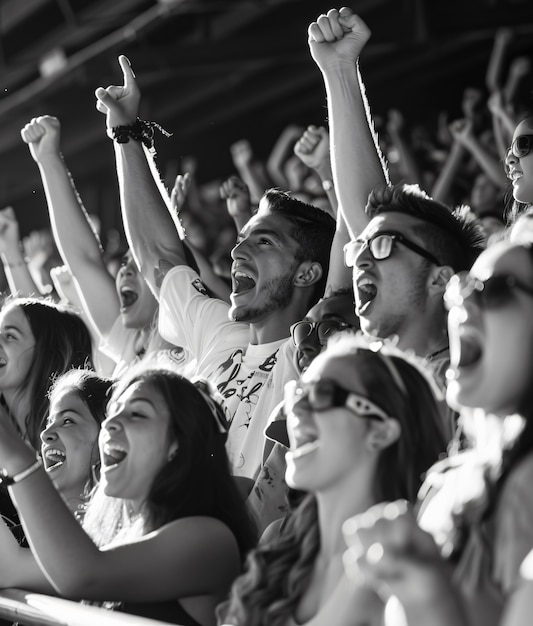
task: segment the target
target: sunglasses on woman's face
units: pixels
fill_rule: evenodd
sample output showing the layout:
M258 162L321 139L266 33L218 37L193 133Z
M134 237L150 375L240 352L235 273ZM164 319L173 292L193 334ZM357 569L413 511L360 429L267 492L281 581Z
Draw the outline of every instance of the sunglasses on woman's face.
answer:
M343 321L331 319L317 322L307 321L304 320L297 322L290 327L290 332L294 345L297 347L316 330L318 341L321 346L325 346L330 337L337 332L353 326Z
M525 134L517 137L512 143L510 148L510 152L517 158L522 158L528 155L533 145L533 134Z
M286 384L284 395L286 412L290 413L297 404L304 403L314 412L321 412L335 408L343 407L349 409L355 416L381 421L389 420L388 414L372 401L361 395L345 389L331 379L323 378L316 381L305 383L291 381Z
M473 277L465 272L454 275L448 283L444 297L444 301L448 310L455 305L462 305L466 299L473 295L480 306L485 309L494 309L508 305L515 297L514 291L519 290L533 298L533 288L523 284L515 277L511 275L498 275L492 276L483 281Z

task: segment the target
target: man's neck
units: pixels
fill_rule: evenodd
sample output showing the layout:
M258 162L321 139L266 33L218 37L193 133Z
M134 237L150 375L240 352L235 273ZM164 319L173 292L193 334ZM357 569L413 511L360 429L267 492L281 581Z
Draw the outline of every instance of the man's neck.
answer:
M293 303L290 306L271 313L263 319L250 323L250 344L264 344L286 339L290 336L290 329L291 325L302 319L308 310L307 303Z
M448 346L448 339L444 327L428 327L421 324L413 323L399 333L398 346L401 350L414 351L416 355L422 358L430 358L443 352Z

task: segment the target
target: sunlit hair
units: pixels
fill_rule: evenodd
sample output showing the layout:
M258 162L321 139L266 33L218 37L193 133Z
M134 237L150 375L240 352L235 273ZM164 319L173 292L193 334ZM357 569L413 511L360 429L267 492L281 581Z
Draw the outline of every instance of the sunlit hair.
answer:
M445 450L446 442L443 432L443 417L435 394L436 386L416 360L383 343L373 344L360 335L341 334L336 336L326 350L317 359L346 359L346 368L356 370L368 397L401 423L401 433L399 439L381 452L375 475L372 480L375 502L405 498L414 503L424 474ZM294 612L309 582L320 543L320 533L315 495L309 493L290 517L281 536L251 552L247 561L247 572L234 583L224 618L226 622L236 626L284 626ZM359 485L353 484L354 494Z
M464 408L462 417L471 420L471 446L478 450L484 463L483 479L484 477L483 489L476 497L454 508L454 521L457 528L453 557L459 555L464 546L471 526L493 514L504 485L512 472L525 457L533 452L533 386L530 381L533 370L533 357L530 362L530 374L519 398L515 398L516 406L515 414L508 416L504 419L486 414L483 408ZM523 248L528 252L530 269L533 274L533 243L513 244L513 248ZM435 474L447 469L446 460L436 468ZM523 346L531 352L532 346Z
M89 330L81 318L72 308L43 299L31 298L16 298L6 302L2 309L1 314L18 307L27 319L36 342L32 361L24 383L15 395L14 405L29 400L30 409L25 420L26 434L34 449L40 449L40 434L45 425L49 406L48 391L55 378L72 368L92 367L92 344ZM10 406L9 410L14 411L15 406Z
M177 453L168 461L154 478L151 489L140 516L131 517L127 500L105 496L101 487L97 488L86 512L84 526L99 546L118 540L126 540L137 534L145 534L173 520L190 516L209 516L220 520L233 531L243 556L255 544L255 532L231 473L225 449L226 431L222 426L226 421L223 410L215 399L215 391L204 381L192 382L172 371L156 367L137 366L130 369L114 388L110 401L111 406L128 388L137 383L146 384L154 394L159 394L168 408L170 417L168 439L178 441Z
M48 397L51 408L63 396L67 394L74 394L85 404L90 414L99 426L105 418L105 412L109 397L109 393L113 383L112 379L98 376L94 371L83 369L72 369L57 378L48 392ZM98 480L100 463L98 449L98 437L96 435L91 456L95 460L95 464L90 470L85 488L85 494L88 495Z
M336 226L335 221L328 213L309 204L300 201L285 192L275 189L268 189L264 194L261 200L257 214L273 214L280 215L288 222L289 228L288 234L298 243L298 249L296 254L298 262L309 260L318 262L323 270L321 279L316 283L313 291L315 300L319 298L324 292L328 272L331 247Z
M442 265L448 265L456 272L469 269L478 256L485 248L485 238L482 226L472 213L468 207L459 207L453 210L440 202L433 199L416 185L409 185L388 186L376 189L370 193L365 211L370 219L387 212L397 212L419 219L421 224L412 227L412 232L420 236L427 251L436 257Z

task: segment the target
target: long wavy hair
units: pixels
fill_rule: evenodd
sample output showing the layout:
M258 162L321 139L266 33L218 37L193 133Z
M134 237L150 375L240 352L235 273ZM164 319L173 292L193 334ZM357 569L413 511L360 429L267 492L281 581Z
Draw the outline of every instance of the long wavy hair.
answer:
M36 451L40 448L40 434L45 426L49 407L48 390L57 377L72 368L92 368L92 343L89 330L79 315L70 307L50 301L36 298L16 298L7 302L2 309L2 313L14 308L19 308L25 315L35 339L34 357L24 382L15 394L13 405L8 408L12 413L18 403L29 401L29 410L25 420L26 437Z
M164 369L140 365L132 368L116 385L111 396L111 403L134 383L148 383L153 390L161 395L168 407L171 419L169 436L180 443L176 455L166 463L155 477L140 516L132 517L126 500L106 496L101 487L97 488L88 506L83 526L98 545L106 545L112 542L125 541L140 534L145 534L160 527L173 520L190 516L209 516L220 520L228 526L237 540L242 557L256 543L256 532L231 474L225 447L227 432L224 411L215 399L215 391L204 381L192 382L174 372Z
M401 434L398 440L381 452L373 482L375 502L404 498L414 502L425 472L445 451L446 441L444 434L442 413L439 407L436 386L415 362L398 351L389 347L371 349L369 342L360 336L348 337L339 335L323 355L345 358L350 369L356 369L364 385L367 396L400 422ZM320 544L320 529L318 523L317 503L314 494L308 493L289 519L280 537L252 551L247 560L247 570L234 584L228 605L220 609L225 622L237 626L283 626L294 612L308 585ZM355 493L358 485L353 485Z

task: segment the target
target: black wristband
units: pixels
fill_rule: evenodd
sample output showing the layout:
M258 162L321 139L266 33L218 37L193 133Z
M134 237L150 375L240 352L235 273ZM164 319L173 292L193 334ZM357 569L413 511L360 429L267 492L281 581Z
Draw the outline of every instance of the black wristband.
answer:
M161 133L167 137L171 137L171 133L169 133L158 124L154 122L146 121L137 118L134 124L123 126L116 126L111 128L112 139L118 143L128 143L130 139L142 142L144 146L150 150L154 150L154 129L158 129Z

